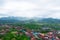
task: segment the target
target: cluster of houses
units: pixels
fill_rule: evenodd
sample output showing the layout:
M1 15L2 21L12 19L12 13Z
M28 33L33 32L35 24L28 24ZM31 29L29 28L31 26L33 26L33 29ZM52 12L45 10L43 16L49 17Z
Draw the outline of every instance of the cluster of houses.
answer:
M32 38L30 39L32 40L38 40L36 39L45 40L60 40L60 38L58 37L60 34L56 34L58 33L56 31L52 31L45 34L43 33L41 33L37 32L39 33L35 32L29 30L24 33Z
M20 27L13 27L11 28L14 28L20 31L21 31L23 32L19 32L20 34L25 33L26 35L26 36L30 37L31 40L39 40L37 39L44 40L60 40L60 31L58 31L54 30L49 32L45 34L45 33L36 32L29 29L25 29ZM4 35L5 33L9 32L9 30L11 27L10 26L4 25L7 27L5 28L1 30L0 29L0 34ZM17 34L18 34L18 32L16 30L15 32L11 32Z

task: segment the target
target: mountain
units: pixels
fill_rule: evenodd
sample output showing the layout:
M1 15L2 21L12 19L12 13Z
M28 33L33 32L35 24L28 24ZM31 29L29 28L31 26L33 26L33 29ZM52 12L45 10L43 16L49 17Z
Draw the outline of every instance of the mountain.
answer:
M6 23L24 23L28 21L29 19L30 21L30 18L22 17L4 17L0 18L0 24L3 23L1 24Z
M0 23L20 23L18 22L23 23L35 23L33 22L42 23L60 23L60 19L47 18L39 18L35 17L37 18L33 18L21 17L3 17L1 18L0 19Z
M48 18L44 18L40 20L39 18L38 22L42 22L51 23L60 23L60 19Z
M32 22L43 23L60 23L60 19L48 18L33 18L28 21Z

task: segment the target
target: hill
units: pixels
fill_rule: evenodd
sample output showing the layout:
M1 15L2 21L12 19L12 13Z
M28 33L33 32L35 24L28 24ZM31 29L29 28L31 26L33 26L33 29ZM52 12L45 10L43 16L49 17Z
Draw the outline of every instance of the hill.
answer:
M34 22L39 23L60 23L60 19L47 18L31 18L31 19L24 17L3 17L1 18L0 19L0 23L20 23L18 22L23 23L36 23Z

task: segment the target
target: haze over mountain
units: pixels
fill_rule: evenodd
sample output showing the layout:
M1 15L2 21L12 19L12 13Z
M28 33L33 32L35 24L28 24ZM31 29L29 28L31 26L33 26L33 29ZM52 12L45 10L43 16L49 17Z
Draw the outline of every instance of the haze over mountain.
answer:
M1 18L0 19L0 23L36 23L34 22L39 23L60 23L60 19L47 18L39 18L37 17L33 18L21 17L3 17Z

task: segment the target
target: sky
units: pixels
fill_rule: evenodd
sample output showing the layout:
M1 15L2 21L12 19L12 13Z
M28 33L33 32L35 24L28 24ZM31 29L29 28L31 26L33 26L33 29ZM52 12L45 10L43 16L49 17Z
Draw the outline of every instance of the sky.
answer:
M33 17L37 17L50 18L59 18L60 20L60 0L0 0L0 17L14 16L17 17L29 17L29 18Z

